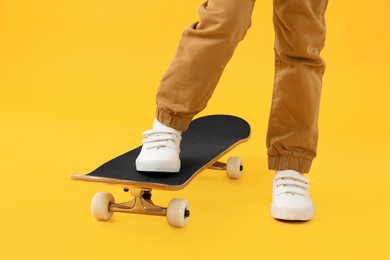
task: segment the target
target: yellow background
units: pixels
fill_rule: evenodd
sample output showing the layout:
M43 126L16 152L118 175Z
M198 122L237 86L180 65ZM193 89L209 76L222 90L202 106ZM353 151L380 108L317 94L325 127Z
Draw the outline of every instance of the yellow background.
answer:
M229 180L223 173L207 171L194 180L186 189L175 192L154 191L154 201L165 206L172 197L187 198L192 210L189 225L182 229L170 228L164 218L122 214L115 214L111 222L97 222L90 216L89 202L96 191L110 191L122 202L129 196L116 187L71 181L70 174L89 172L105 161L141 143L141 132L149 128L154 117L154 95L159 82L173 55L183 29L197 19L196 10L202 0L131 1L83 0L56 1L0 0L0 240L0 254L2 259L122 259L283 259L390 259L388 235L390 231L389 189L390 105L390 51L390 2L386 0L359 1L347 0L330 1L327 14L328 34L323 56L328 65L324 81L320 120L320 144L310 177L312 181L311 193L317 208L315 219L306 223L286 223L273 220L269 213L272 173L267 170L265 140L273 78L273 49L272 0L257 1L253 16L253 25L228 66L208 107L201 115L223 113L241 116L251 123L253 131L251 140L232 151L231 155L241 155L245 164L245 175L238 181Z

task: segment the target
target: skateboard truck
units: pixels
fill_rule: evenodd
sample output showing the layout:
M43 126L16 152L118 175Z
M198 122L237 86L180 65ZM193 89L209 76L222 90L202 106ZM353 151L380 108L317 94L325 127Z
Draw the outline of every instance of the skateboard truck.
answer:
M92 214L96 219L105 221L110 220L114 212L152 215L159 216L166 216L169 224L174 227L183 227L187 224L190 213L188 202L182 199L172 199L167 207L162 207L154 204L151 199L152 196L151 191L153 190L146 188L139 188L133 187L129 189L127 188L123 189L129 191L134 198L128 202L122 203L115 203L114 197L109 193L102 192L96 193L92 200L91 208Z
M113 203L110 204L109 210L113 212L133 213L136 214L144 214L151 215L166 216L167 209L163 207L158 206L154 204L151 199L151 189L131 188L130 191L133 198L131 201L119 204Z

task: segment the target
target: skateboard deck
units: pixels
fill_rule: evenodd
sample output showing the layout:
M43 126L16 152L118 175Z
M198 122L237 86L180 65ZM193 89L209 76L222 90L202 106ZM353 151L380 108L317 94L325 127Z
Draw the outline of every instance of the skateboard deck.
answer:
M250 133L250 126L246 121L238 117L227 115L212 115L195 119L190 125L187 131L183 132L182 137L180 158L181 160L181 168L179 173L137 172L135 165L135 161L142 147L138 147L115 158L105 163L93 171L85 175L81 174L73 174L71 179L78 180L106 183L119 185L125 188L129 188L135 186L147 188L170 190L178 190L184 188L196 175L214 164L218 159L224 155L237 145L249 139Z
M175 190L181 189L188 185L195 176L208 168L221 169L226 170L229 177L238 178L241 174L242 168L241 159L234 157L229 159L227 164L217 161L237 145L249 139L250 135L250 126L246 121L238 117L227 115L213 115L198 118L192 121L187 131L182 134L181 149L180 153L181 165L180 173L137 172L135 165L135 161L142 147L138 147L115 158L105 163L88 174L75 174L71 176L73 180L96 182L121 186L126 191L131 191L132 201L121 203L116 203L114 198L110 193L99 192L92 198L91 211L93 216L98 220L108 221L115 212L142 214L161 216L166 216L169 224L174 227L183 227L187 224L190 214L188 202L182 199L172 199L167 207L156 206L151 199L152 195L152 189Z

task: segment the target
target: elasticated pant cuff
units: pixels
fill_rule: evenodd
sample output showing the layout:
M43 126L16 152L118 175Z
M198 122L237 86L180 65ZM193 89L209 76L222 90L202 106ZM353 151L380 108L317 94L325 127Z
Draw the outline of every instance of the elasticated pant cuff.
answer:
M275 171L284 170L293 170L297 171L301 173L308 173L310 170L312 162L312 160L311 160L289 156L284 156L286 157L269 157L268 160L268 165L270 170L277 170Z
M175 113L171 111L164 109L160 107L157 107L156 112L156 119L163 124L169 127L171 127L179 131L186 131L189 126L195 114Z

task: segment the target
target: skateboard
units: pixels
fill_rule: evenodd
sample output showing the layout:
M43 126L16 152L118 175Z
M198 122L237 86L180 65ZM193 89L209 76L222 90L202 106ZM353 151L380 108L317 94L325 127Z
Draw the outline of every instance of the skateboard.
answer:
M229 157L226 163L220 162L219 159L239 144L248 140L251 132L250 125L241 118L229 115L211 115L198 118L192 121L187 131L183 132L182 136L180 157L181 161L181 170L177 173L137 172L135 165L135 161L142 147L138 147L107 162L88 174L74 174L70 177L74 180L94 182L115 185L121 187L126 192L130 192L133 200L123 203L116 203L114 198L110 193L100 192L93 197L91 205L92 216L99 220L108 221L115 212L130 213L165 216L169 224L174 227L184 227L188 222L190 211L188 202L183 199L172 199L166 208L154 204L151 198L153 189L170 191L183 189L200 173L206 169L225 170L228 176L234 180L241 176L243 169L242 160L238 157Z

